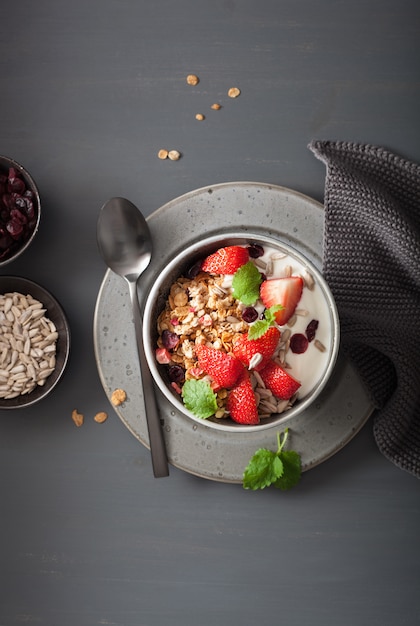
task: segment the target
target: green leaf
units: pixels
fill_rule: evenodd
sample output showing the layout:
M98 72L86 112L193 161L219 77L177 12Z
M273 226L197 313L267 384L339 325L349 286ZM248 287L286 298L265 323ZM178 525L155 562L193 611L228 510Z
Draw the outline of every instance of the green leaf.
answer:
M261 447L252 457L244 472L243 479L243 484L244 488L254 490L263 489L271 484L280 478L283 472L283 463L276 453Z
M239 300L244 304L248 306L254 304L259 297L259 287L262 280L261 274L254 264L250 261L238 269L233 276L232 285L233 290L232 294L234 298Z
M211 388L209 382L204 380L189 379L185 381L182 390L182 396L186 408L199 418L204 419L208 418L216 412L218 408L216 399L216 395Z
M283 449L288 438L289 430L287 427L283 433L277 432L277 451L274 452L264 448L257 450L249 462L244 472L243 479L243 487L246 489L262 489L273 484L277 488L283 490L288 490L297 484L301 477L301 457L296 451L290 450L286 451Z
M284 471L274 484L275 487L282 490L287 490L293 487L300 481L301 475L301 459L299 454L292 450L283 451L280 452L279 457L283 463Z
M252 340L253 339L257 339L263 335L267 332L268 328L276 323L275 313L280 310L284 308L282 305L274 305L264 311L264 317L265 319L254 322L250 327L248 333L248 338Z
M255 340L259 338L265 334L270 326L267 320L259 320L250 325L248 332L248 339Z

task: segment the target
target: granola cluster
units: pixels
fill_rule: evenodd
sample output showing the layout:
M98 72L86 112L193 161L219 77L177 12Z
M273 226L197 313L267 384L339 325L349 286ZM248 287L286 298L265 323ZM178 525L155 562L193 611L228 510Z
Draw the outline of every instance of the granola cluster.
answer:
M162 336L165 330L174 333L178 336L179 342L171 353L171 364L181 366L185 371L185 379L201 377L205 375L198 366L194 348L195 344L206 344L218 349L222 349L228 353L232 353L233 342L238 335L248 331L249 325L241 318L242 308L239 302L232 297L229 288L223 287L223 276L212 276L205 272L201 272L193 278L186 278L182 277L175 281L171 287L165 308L158 317L157 327L158 331L158 347L165 348ZM227 391L223 389L217 392L217 399L219 410L215 416L222 417L226 415L224 408L226 403Z

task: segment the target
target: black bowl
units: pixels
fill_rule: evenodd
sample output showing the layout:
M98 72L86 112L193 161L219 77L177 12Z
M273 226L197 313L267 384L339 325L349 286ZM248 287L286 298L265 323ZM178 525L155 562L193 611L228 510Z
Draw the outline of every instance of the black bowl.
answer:
M56 345L55 364L54 369L42 386L37 385L31 392L11 398L0 398L0 409L18 409L32 405L44 398L53 390L61 378L67 365L70 349L70 330L65 314L60 304L46 289L32 281L25 278L14 276L0 276L0 295L16 292L25 296L30 295L41 303L46 310L45 315L54 325L58 334ZM0 319L0 342L4 331Z
M41 213L40 197L36 183L26 169L12 158L0 155L0 267L9 263L22 254L31 244L38 230ZM8 176L12 173L13 177Z

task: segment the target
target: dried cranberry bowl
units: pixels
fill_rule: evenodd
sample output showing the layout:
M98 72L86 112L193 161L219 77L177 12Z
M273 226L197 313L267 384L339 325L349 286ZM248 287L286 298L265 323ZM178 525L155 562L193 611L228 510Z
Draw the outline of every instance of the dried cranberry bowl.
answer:
M253 431L284 423L307 408L323 390L334 369L339 350L340 330L337 309L328 285L319 270L299 252L287 243L260 234L231 232L210 236L194 242L165 263L146 298L143 319L143 341L147 361L158 389L172 404L174 408L194 421L216 429L235 432Z
M5 156L0 156L0 267L10 263L27 249L36 235L39 225L41 213L41 208L39 192L35 181L26 169L12 158Z
M70 351L70 328L63 308L54 296L42 286L31 280L18 276L0 276L0 410L21 409L31 406L49 395L62 378L68 362Z

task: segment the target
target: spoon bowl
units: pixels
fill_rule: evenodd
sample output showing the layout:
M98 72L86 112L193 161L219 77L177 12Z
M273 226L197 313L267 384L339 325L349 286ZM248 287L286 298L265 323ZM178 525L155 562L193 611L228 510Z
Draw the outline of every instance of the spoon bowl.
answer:
M137 292L137 283L141 275L147 268L150 262L152 254L152 241L149 229L145 218L135 205L125 198L115 197L106 202L101 209L97 224L97 240L99 249L106 264L112 271L126 280L128 284L132 308L143 390L144 407L148 430L153 469L155 477L163 477L169 475L167 456L159 414L155 397L153 380L146 360L142 338L142 321Z

